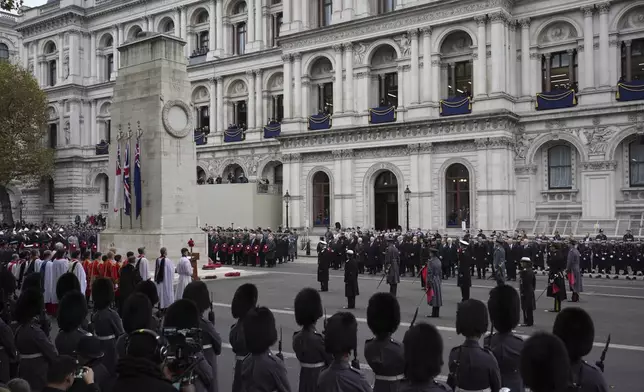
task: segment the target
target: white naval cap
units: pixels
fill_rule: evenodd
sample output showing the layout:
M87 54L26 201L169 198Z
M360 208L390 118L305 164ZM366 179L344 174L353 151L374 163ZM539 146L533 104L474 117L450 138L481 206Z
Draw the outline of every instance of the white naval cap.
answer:
M354 253L354 251L349 249L348 251L347 249L346 253L349 255L353 255Z
M462 240L458 241L460 242L460 244L467 246L469 246L469 243L466 241Z

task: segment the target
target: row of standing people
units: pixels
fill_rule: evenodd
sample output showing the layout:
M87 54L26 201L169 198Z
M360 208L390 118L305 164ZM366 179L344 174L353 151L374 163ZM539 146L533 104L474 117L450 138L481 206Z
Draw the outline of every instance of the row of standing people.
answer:
M252 231L222 232L215 232L209 235L209 257L212 262L218 262L222 264L242 266L273 267L278 264L296 260L298 256L297 244L298 238L297 232L276 233L251 230Z

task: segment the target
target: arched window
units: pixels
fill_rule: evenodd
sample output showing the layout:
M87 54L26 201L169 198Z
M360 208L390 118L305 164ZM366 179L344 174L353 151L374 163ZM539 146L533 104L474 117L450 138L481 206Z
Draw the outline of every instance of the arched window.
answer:
M375 51L371 59L371 72L372 76L377 76L377 85L373 82L371 87L372 91L377 92L377 96L370 94L370 107L383 106L393 106L397 107L399 103L399 86L397 68L397 54L393 47L387 45L383 45Z
M3 43L0 43L0 61L8 61L9 59L9 49L7 45Z
M330 183L328 175L324 172L320 171L315 174L313 178L312 188L312 206L311 211L313 218L314 226L320 226L324 227L330 225Z
M543 56L542 61L542 65L543 91L548 92L558 90L564 90L577 87L577 71L578 63L576 50L572 51L565 51L553 53Z
M103 203L109 203L109 178L106 176L104 176L103 181Z
M470 225L470 182L469 171L463 164L455 163L448 167L446 174L446 203L447 227L462 227L463 221L468 228Z
M204 185L206 182L206 174L203 168L197 166L197 184L200 185Z
M237 24L236 29L236 40L235 44L236 54L241 55L245 54L246 32L246 23L241 23Z
M333 68L331 62L325 57L321 57L315 61L311 68L310 76L312 89L311 87L310 106L309 113L313 114L320 112L324 112L329 114L333 114L333 87Z
M644 144L637 140L629 144L629 162L630 184L631 187L644 187Z
M52 178L49 178L47 184L47 193L48 199L47 199L49 204L54 204L55 200L55 196L54 181Z
M548 150L548 179L549 189L572 189L572 157L571 155L572 151L570 147L565 145L559 145L553 147Z
M110 35L107 39L106 37L105 45L103 46L108 47L112 47L113 45L113 40L111 36Z
M374 225L376 230L395 229L398 227L398 185L397 178L393 172L387 170L379 174L374 183Z
M201 11L203 12L199 13L195 21L196 24L203 24L208 22L209 20L209 16L207 12L205 11Z
M167 33L174 33L175 27L175 25L173 21L172 20L168 20L162 27L162 32Z
M459 96L463 97L472 95L474 87L473 82L473 63L472 48L473 44L471 36L466 31L454 31L447 36L441 45L441 63L446 66L446 70L441 72L448 85L442 85L444 95L446 90L448 97L452 97Z
M240 1L240 2L236 4L233 10L233 15L237 15L242 14L247 12L247 6L245 1Z
M622 42L621 51L621 75L626 81L639 80L644 80L644 38L632 40L629 45L625 42Z
M51 41L50 41L45 45L44 50L44 54L52 54L56 52L56 45Z

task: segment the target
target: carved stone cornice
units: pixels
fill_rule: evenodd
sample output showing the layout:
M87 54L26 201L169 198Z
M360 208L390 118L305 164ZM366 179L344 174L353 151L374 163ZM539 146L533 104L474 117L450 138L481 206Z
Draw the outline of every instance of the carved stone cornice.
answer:
M292 153L294 154L290 154L290 161L293 163L297 163L302 162L302 155L299 153Z
M485 25L487 21L487 15L478 15L480 16L475 16L474 19L476 22L478 26Z
M597 5L598 10L599 8L599 13L602 14L608 14L610 11L610 4L609 2L605 2Z
M617 161L588 161L582 163L582 171L612 171L616 170L617 166Z
M535 175L537 172L537 165L517 165L519 166L515 166L515 174L518 175Z
M594 6L590 5L586 5L588 6L583 6L580 8L585 17L592 17L595 9L594 10Z
M519 19L518 22L523 29L527 29L529 28L531 23L531 19L529 18L521 18L523 19Z
M296 53L292 55L293 60L296 61L301 61L302 57L302 54L300 53Z

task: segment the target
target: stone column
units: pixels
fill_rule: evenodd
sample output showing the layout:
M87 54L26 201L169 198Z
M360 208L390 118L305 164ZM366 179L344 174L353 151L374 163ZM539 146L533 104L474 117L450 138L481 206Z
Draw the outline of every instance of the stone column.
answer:
M301 29L302 11L302 6L303 0L293 0L291 4L292 4L292 9L293 11L291 25L291 30L296 30L296 31Z
M491 41L492 59L492 84L491 93L500 93L505 91L505 87L504 84L506 75L505 62L505 53L504 36L503 32L506 20L505 15L500 12L490 15L491 23L491 31L492 37Z
M423 37L423 68L422 72L423 74L421 87L422 93L422 101L426 103L433 100L432 94L431 67L431 27L427 27L422 29Z
M414 29L408 32L409 37L411 37L411 79L412 83L410 83L411 90L410 93L410 101L411 105L420 103L419 94L419 90L420 86L419 79L419 53L418 30Z
M217 123L217 119L221 114L217 109L217 103L216 78L212 77L208 79L209 83L209 130L213 135L216 131Z
M536 97L536 94L542 91L542 81L541 58L541 54L533 52L529 55L530 59L530 64L531 86L531 90L530 95Z
M419 181L419 186L418 190L419 194L419 208L420 220L419 225L421 228L428 229L432 228L432 180L430 175L426 175L425 173L433 173L432 163L433 145L430 143L423 143L425 144L420 144L419 159L418 163L420 176Z
M70 114L69 118L70 128L70 139L68 144L76 146L80 145L80 120L81 102L79 98L74 98L69 100L70 104ZM67 143L67 139L65 142Z
M93 98L90 102L90 119L89 123L90 127L90 137L89 135L91 145L97 144L101 141L99 133L98 135L97 112L97 101ZM109 144L110 140L106 140Z
M90 57L89 55L90 63L90 71L91 83L95 83L97 81L98 69L97 63L96 42L96 32L92 31L90 34Z
M403 91L399 91L398 98L398 108L401 109L405 107L405 87L404 68L402 65L398 65L397 68L397 74L399 89Z
M262 0L256 0L255 9L255 23L256 25L255 40L258 44L263 42L264 38L264 31L262 15Z
M521 94L518 92L519 88L517 85L517 53L516 32L517 23L514 19L508 23L509 35L508 43L510 49L508 55L509 76L508 81L509 85L507 89L507 93L513 96L518 96Z
M625 51L625 57L626 57L625 61L626 75L624 75L627 81L632 81L632 41L630 40L626 40L624 41Z
M551 70L550 63L551 55L552 54L548 53L544 55L546 64L545 71L546 71L545 80L546 86L545 90L546 92L550 92L551 76ZM572 73L571 75L571 80L572 78Z
M298 1L296 0L282 0L283 7L283 30L289 30L289 27L292 20L291 15L291 6L293 1Z
M599 32L600 62L601 75L600 82L600 86L607 87L611 85L612 81L609 80L610 71L608 73L609 67L609 22L608 15L610 11L610 4L607 2L599 5ZM593 46L586 49L589 50L593 49Z
M57 44L58 54L57 75L58 83L62 83L64 80L64 33L59 33L58 38L58 46Z
M246 71L248 87L248 113L247 117L248 123L248 129L255 129L255 115L256 117L255 106L256 99L255 94L255 82L254 71Z
M124 32L124 23L123 25L122 23L117 25L118 27L118 39L119 45L124 43L126 39Z
M335 54L335 79L333 87L334 89L334 103L333 114L343 113L343 107L342 103L343 97L343 77L342 54L342 45L334 45L333 47ZM336 3L334 2L334 8Z
M47 84L46 69L47 68L45 63L44 56L45 55L40 55L36 54L34 57L34 66L37 73L37 76L39 83L40 86L43 87Z
M312 114L310 107L310 81L307 77L306 79L302 81L302 118L307 119L311 113Z
M346 90L344 107L346 112L355 112L354 84L353 57L353 43L346 43L344 44L346 67Z
M293 114L294 118L299 118L303 117L302 104L302 74L301 53L295 53L293 56L294 61L293 64L293 78L294 82L293 99Z
M119 33L119 29L116 24L113 28L113 45L112 49L113 61L113 74L116 76L118 72L118 69L120 65L119 60L119 54L118 49L120 38ZM100 65L97 70L98 74L97 79L103 81L100 70Z
M301 204L302 196L300 192L300 184L302 160L301 154L297 153L295 154L291 154L290 183L291 204L289 210L290 227L302 227L303 225L301 218ZM284 194L287 189L283 189Z
M521 73L522 87L521 92L522 96L527 96L531 95L530 86L530 65L531 63L529 50L530 42L530 18L524 18L519 21L521 28Z
M255 14L254 16L255 2L258 0L247 0L247 25L248 29L247 34L247 43L255 42Z
M223 0L215 0L216 4L215 16L216 18L216 50L222 55L224 51L224 44L223 37L224 39L223 27L224 23L223 22L223 6L222 4Z
M584 53L583 64L584 68L583 89L590 89L595 87L594 82L594 51L593 47L594 43L593 24L593 16L594 6L585 6L580 9L584 15ZM578 58L579 65L581 65L583 59ZM578 81L582 83L582 80Z
M429 87L432 93L432 99L437 102L442 99L441 84L441 65L440 54L433 54L431 57L431 73L432 71L431 80L431 84Z
M28 69L29 63L29 58L31 53L30 50L30 44L22 44L21 47L21 56L23 63L22 65L24 69Z
M341 221L343 226L350 227L354 227L354 214L355 210L354 205L356 193L353 188L355 167L354 169L354 154L353 150L342 150L342 161L341 165L342 169L342 201L344 214Z
M184 53L186 57L189 57L190 53L190 45L191 47L188 37L188 30L187 13L187 9L184 5L180 8L181 12L181 38L186 41L186 45L184 47Z
M302 26L303 29L308 29L310 26L310 2L308 1L302 1L302 8L301 12L302 14L301 18Z
M284 108L284 119L292 119L293 115L291 110L292 88L291 63L291 55L285 53L282 57L284 67L283 74L284 78L284 82L283 86L284 96L283 102Z
M80 76L80 31L76 30L70 30L69 33L69 74L71 81L75 77Z
M342 20L342 1L338 0L334 0L336 1L332 1L332 13L331 24L336 24L341 22Z
M225 111L224 107L223 88L223 77L220 76L215 78L216 80L216 89L217 99L216 103L217 105L216 118L217 120L216 129L212 132L221 133L224 131L225 124L224 119Z
M621 49L621 43L616 37L612 37L609 43L609 56L611 60L609 70L609 80L614 81L618 80L621 75L621 55L620 57Z
M256 113L255 117L255 121L256 127L261 129L264 123L263 104L263 71L260 69L255 71L255 79L256 77L255 86L256 92L255 109Z
M216 14L217 16L216 9L216 0L210 0L209 5L208 3L209 15L209 51L212 52L217 49L216 42L216 34L217 26L216 19L217 21Z
M483 96L487 95L487 46L486 25L487 17L484 15L475 18L478 27L477 36L478 45L477 50L478 57L477 62L477 69L476 73L477 77L473 84L473 88L475 96Z
M342 168L342 150L333 150L332 152L334 160L333 173L333 183L331 187L333 194L333 203L330 223L341 221L344 219L342 194L343 188L342 186L344 174Z
M181 37L181 7L179 6L174 8L174 35L177 37Z

